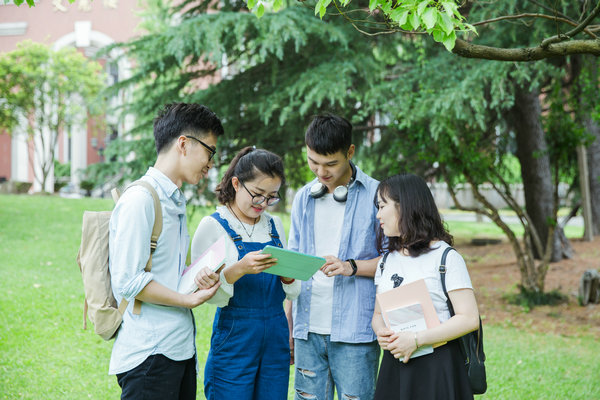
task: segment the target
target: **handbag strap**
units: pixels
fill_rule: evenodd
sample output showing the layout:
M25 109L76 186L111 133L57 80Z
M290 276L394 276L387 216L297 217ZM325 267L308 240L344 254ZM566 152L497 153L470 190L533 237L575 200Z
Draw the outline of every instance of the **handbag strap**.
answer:
M389 252L385 252L387 253L384 253L383 258L380 265L380 270L382 274L384 269L384 268L387 258L389 254Z
M451 317L455 315L455 313L446 288L446 284L445 279L447 270L446 266L446 262L447 254L452 250L456 250L452 247L447 247L444 251L441 260L439 268L440 277L442 285L443 292L447 299L447 304Z

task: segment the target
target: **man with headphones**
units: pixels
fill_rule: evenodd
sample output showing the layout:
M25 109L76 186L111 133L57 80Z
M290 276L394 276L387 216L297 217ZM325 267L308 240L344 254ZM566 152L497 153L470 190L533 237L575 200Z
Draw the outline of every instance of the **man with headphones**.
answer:
M371 324L375 298L373 278L379 256L376 249L376 210L374 202L378 181L368 176L351 162L356 147L352 143L352 125L344 118L333 115L321 115L313 119L305 134L307 161L316 178L298 191L293 201L288 249L327 258L327 262L309 281L303 282L301 294L293 304L293 337L295 352L295 386L297 399L310 398L331 399L336 387L339 399L350 398L373 399L379 355L379 348Z

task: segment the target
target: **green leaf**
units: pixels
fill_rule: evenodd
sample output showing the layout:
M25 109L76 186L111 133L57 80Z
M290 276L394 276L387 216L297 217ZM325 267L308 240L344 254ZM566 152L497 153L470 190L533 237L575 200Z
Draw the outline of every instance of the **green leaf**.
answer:
M256 6L257 2L257 0L248 0L247 2L247 6L249 10L255 9L253 8Z
M313 14L317 15L319 12L321 8L323 0L319 0L315 6L315 13Z
M260 18L264 15L265 9L263 4L261 3L258 8L256 12L257 17Z
M421 2L420 2L417 8L417 12L419 16L423 16L422 15L424 11L430 3L430 1L426 0Z
M390 18L400 26L404 25L407 22L409 11L410 10L394 9L390 15Z
M451 18L454 16L460 17L460 13L458 13L458 8L456 3L452 1L446 1L448 2L443 2L441 3L447 15Z
M280 10L283 4L283 0L274 0L273 6L273 10L276 12Z
M454 49L456 38L456 34L453 30L451 33L451 34L446 36L442 42L448 51L452 51L453 47Z
M439 12L436 8L428 8L422 16L422 20L428 30L433 28L438 20L438 16Z
M376 8L377 8L378 4L378 0L369 0L369 10L372 11Z
M435 41L441 43L444 39L446 35L444 33L441 29L435 29L433 32L433 37Z
M409 20L409 21L412 26L413 30L417 30L420 27L421 23L420 18L417 13L413 11L410 15Z
M443 13L438 13L438 21L442 29L446 34L446 35L450 35L450 33L454 31L454 22L447 14Z
M320 18L322 19L326 12L326 6L324 6L322 5L319 11Z

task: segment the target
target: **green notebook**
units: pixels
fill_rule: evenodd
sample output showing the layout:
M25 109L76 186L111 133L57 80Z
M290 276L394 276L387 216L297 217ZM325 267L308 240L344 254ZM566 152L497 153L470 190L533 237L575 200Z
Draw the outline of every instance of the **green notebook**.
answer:
M284 277L292 278L305 281L309 280L327 261L323 258L305 254L269 245L267 245L260 253L269 254L278 260L277 264L265 270L264 272Z

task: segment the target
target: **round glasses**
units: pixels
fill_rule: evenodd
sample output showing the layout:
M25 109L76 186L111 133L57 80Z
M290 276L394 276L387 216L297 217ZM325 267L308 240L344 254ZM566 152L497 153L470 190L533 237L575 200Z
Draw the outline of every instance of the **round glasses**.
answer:
M276 204L280 201L280 197L279 194L276 196L266 196L258 194L254 194L251 192L249 190L241 180L240 183L248 193L251 197L252 199L251 201L253 205L260 205L264 203L266 201L267 206L271 206Z

